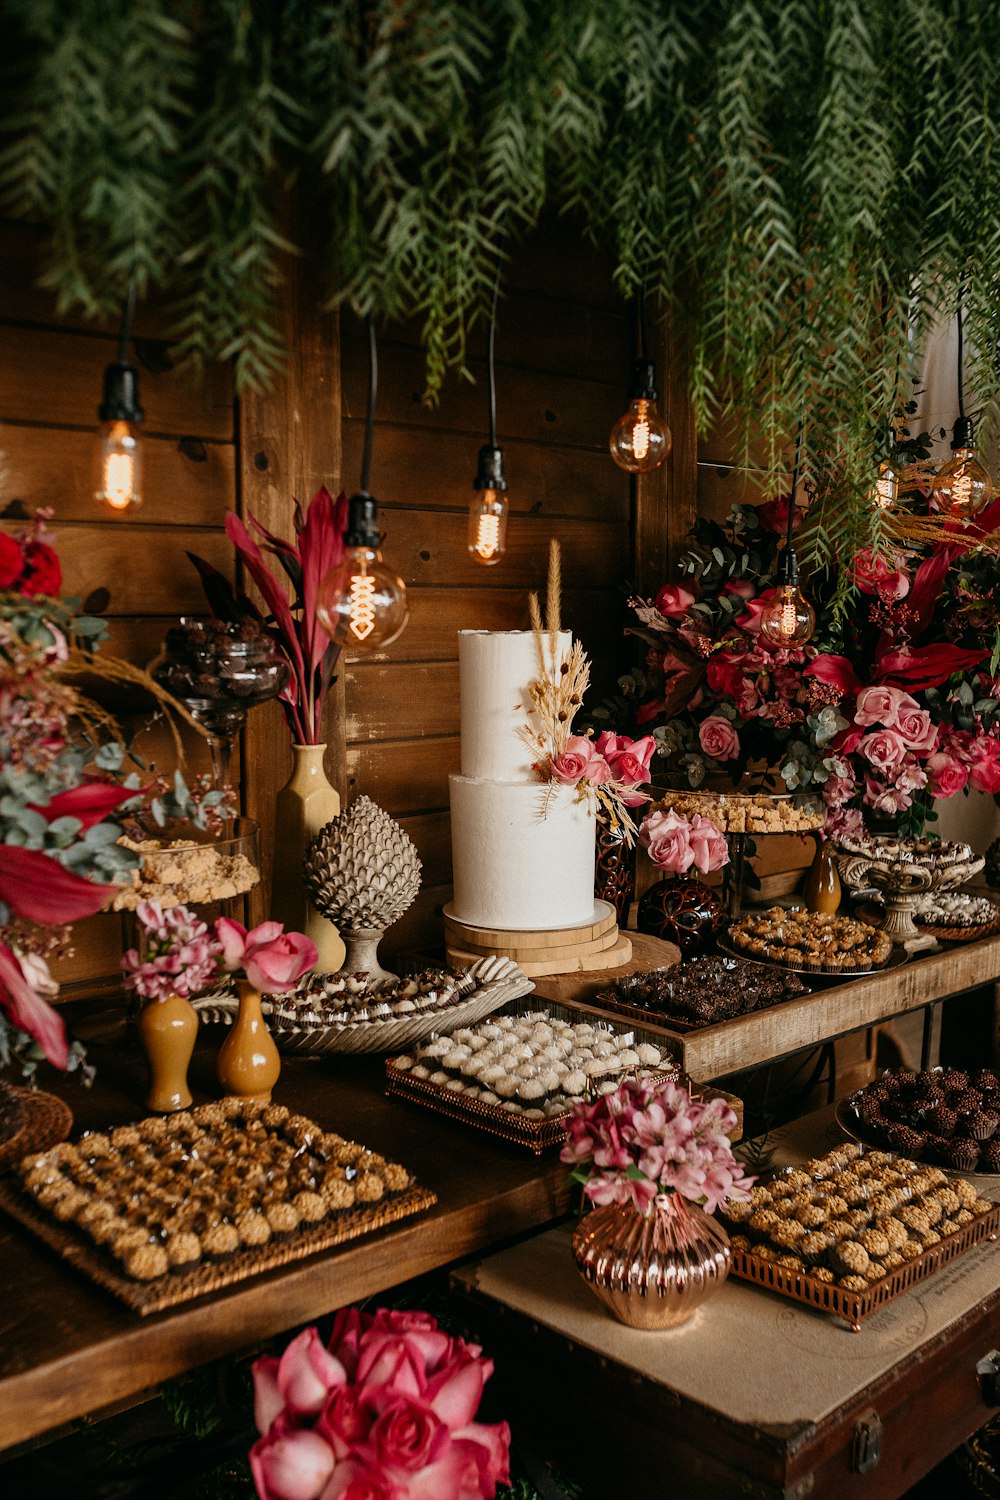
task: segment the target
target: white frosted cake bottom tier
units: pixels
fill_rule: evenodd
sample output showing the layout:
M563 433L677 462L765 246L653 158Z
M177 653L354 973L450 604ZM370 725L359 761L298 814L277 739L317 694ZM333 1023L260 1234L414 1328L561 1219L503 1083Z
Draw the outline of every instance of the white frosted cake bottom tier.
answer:
M457 920L479 926L516 930L549 929L585 923L594 911L595 815L591 802L577 799L576 788L538 783L504 783L453 775L449 777L450 788L454 889L453 913Z

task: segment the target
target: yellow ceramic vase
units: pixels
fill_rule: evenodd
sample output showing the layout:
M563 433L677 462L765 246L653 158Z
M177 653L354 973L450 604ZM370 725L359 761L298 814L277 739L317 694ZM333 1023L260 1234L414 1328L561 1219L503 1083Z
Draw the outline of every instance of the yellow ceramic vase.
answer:
M318 955L316 969L322 973L338 972L343 965L346 950L336 927L318 912L309 901L303 878L303 862L308 845L321 828L340 812L340 798L335 788L329 783L324 770L325 745L293 745L293 768L291 777L276 797L275 836L270 917L284 924L286 931L301 931L316 944Z
M199 1023L196 1012L186 998L174 994L162 1001L148 1001L141 1010L138 1019L138 1029L149 1067L150 1085L146 1101L147 1108L157 1113L171 1113L191 1106L192 1096L187 1084L187 1073L197 1036Z
M217 1062L217 1076L227 1095L264 1102L269 1101L280 1072L280 1056L264 1020L260 992L246 980L239 980L239 1008L237 1017L219 1052Z

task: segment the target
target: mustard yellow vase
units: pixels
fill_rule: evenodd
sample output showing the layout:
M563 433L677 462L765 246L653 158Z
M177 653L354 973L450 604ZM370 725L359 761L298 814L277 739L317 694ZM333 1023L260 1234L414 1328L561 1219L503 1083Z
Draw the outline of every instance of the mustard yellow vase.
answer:
M346 954L345 946L335 926L312 906L303 881L303 862L307 847L315 834L341 811L339 794L326 777L324 766L325 745L293 745L293 767L290 779L277 795L270 917L284 924L286 931L301 931L314 942L318 952L317 971L323 973L337 972L342 968Z
M186 998L173 994L162 1001L151 1000L141 1008L138 1019L138 1029L149 1067L150 1085L145 1104L149 1110L159 1113L171 1113L191 1106L192 1098L187 1082L187 1072L193 1052L199 1025L197 1014Z
M226 1094L267 1103L280 1072L280 1056L264 1020L260 992L245 979L238 983L239 1007L237 1017L219 1052L217 1060L217 1076Z

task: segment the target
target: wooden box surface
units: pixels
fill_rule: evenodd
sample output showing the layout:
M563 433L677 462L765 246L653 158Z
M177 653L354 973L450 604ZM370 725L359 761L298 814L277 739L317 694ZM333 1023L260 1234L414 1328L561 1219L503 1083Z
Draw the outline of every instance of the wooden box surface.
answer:
M856 1335L842 1323L733 1279L682 1329L660 1335L623 1328L606 1313L574 1269L567 1230L557 1228L454 1274L455 1285L473 1302L477 1330L496 1361L500 1403L517 1431L563 1462L599 1495L649 1494L727 1500L731 1497L898 1497L989 1418L991 1411L978 1381L976 1363L1000 1344L1000 1245L981 1246L872 1317ZM827 1111L781 1133L778 1161L822 1151L838 1136ZM1000 1181L977 1178L980 1190L1000 1197ZM871 1450L872 1436L881 1444L877 1462Z

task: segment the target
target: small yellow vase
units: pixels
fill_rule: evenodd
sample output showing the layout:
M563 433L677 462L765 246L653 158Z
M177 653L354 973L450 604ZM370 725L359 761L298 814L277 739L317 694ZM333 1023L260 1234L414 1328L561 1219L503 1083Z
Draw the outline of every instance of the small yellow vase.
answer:
M227 1095L263 1102L269 1101L280 1072L280 1056L264 1020L260 992L246 980L239 980L239 1008L237 1017L219 1052L217 1060L217 1076Z
M187 1071L195 1045L199 1024L196 1012L186 998L174 994L162 1001L148 1001L141 1010L138 1019L138 1029L149 1067L150 1086L146 1101L147 1108L158 1113L176 1112L191 1106L192 1096L187 1084Z
M339 972L345 960L345 946L335 926L315 909L309 900L303 877L303 861L309 843L325 824L338 815L341 809L339 794L326 777L324 766L325 744L311 745L292 744L293 768L289 782L276 794L275 837L269 918L283 923L287 931L301 931L315 943L318 952L317 971L323 973Z
M836 914L839 908L842 894L841 883L831 840L820 840L811 866L805 878L803 893L808 910L812 912L830 915Z

